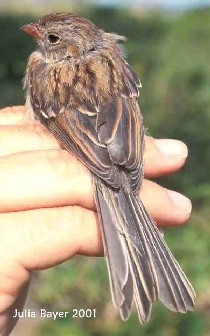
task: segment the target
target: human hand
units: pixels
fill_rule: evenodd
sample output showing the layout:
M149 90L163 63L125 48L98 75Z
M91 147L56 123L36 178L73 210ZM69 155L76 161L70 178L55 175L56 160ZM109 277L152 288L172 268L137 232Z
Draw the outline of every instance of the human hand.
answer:
M0 202L0 227L2 240L0 247L1 272L0 277L0 335L7 335L16 321L11 316L15 308L21 309L27 292L27 288L32 270L48 268L66 260L77 254L94 255L103 255L103 249L99 225L96 212L90 175L86 168L70 154L60 148L58 143L51 134L38 123L27 123L23 107L14 107L1 110L0 115L0 183L1 187ZM191 202L183 196L173 191L169 191L155 183L145 179L141 192L141 198L157 224L162 226L181 225L189 218L191 210ZM173 140L157 140L147 137L145 153L145 178L155 177L171 173L181 168L187 156L187 148L183 143Z

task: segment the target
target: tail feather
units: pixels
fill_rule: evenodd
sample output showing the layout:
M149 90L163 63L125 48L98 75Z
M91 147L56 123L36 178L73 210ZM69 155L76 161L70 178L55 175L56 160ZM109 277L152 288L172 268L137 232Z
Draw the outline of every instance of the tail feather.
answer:
M151 314L152 304L152 300L148 299L148 296L142 284L141 278L142 278L139 274L137 267L135 263L132 259L132 257L129 253L129 249L128 251L128 255L130 267L133 278L133 283L134 289L133 287L134 293L134 298L136 305L139 318L139 319L142 324L146 323L149 319Z
M120 310L122 319L127 319L129 316L133 299L134 298L141 323L145 323L149 319L151 312L152 302L159 300L168 308L173 311L182 312L189 310L193 310L194 306L195 293L192 287L183 271L167 246L161 234L153 220L146 210L142 202L133 194L122 188L118 191L112 190L99 180L95 179L97 207L100 215L106 258L108 267L113 300L115 304Z
M150 249L152 257L152 261L151 262L155 265L154 269L155 269L158 287L159 295L159 300L163 302L168 308L174 311L182 312L186 312L188 310L192 310L194 306L194 300L195 294L193 289L186 276L182 270L164 241L159 232L154 222L146 210L142 202L133 195L129 195L130 203L135 204L135 208L138 209L138 214L144 231L144 235L146 235L148 240L152 242Z
M102 190L96 187L96 202L100 219L103 241L109 276L111 290L112 296L112 300L115 306L120 309L121 316L123 320L128 319L130 312L133 300L133 278L131 274L126 252L125 240L122 234L120 234L115 225L113 221L112 211L110 211L110 207L111 201L100 191Z
M149 318L151 310L151 302L153 299L153 281L148 262L143 250L141 254L139 249L132 248L132 252L128 247L123 230L124 224L124 219L118 205L116 193L109 189L99 180L96 184L96 202L102 226L102 233L108 270L113 303L120 311L121 316L124 321L129 318L133 299L135 296L138 307L139 318L141 323L145 323Z
M133 213L136 217L136 221L138 221L140 239L143 234L146 239L149 249L148 258L152 258L150 263L154 265L153 270L155 271L154 280L156 277L158 292L158 299L164 303L168 308L175 311L184 312L188 310L192 310L194 306L194 300L195 294L193 289L187 278L167 246L154 222L146 210L142 202L133 195L123 191L123 195L124 195L128 204L132 205L133 209Z

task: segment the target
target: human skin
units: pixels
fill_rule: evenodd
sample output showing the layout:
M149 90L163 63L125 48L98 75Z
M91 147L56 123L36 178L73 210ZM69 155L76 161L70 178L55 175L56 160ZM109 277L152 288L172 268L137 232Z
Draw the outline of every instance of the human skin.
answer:
M28 285L32 271L44 269L54 266L72 257L77 254L93 256L103 256L103 250L99 224L96 211L90 174L86 168L76 159L60 147L55 138L42 126L37 122L28 121L23 105L0 110L0 183L1 187L0 200L0 230L1 234L0 255L1 270L0 275L0 335L8 335L16 321L10 319L11 312L16 308L21 308L24 303ZM183 224L189 219L191 211L191 201L177 192L168 190L147 179L164 175L177 171L182 167L187 157L187 147L180 141L165 139L154 139L146 136L145 155L145 177L141 191L141 199L159 226L170 226Z

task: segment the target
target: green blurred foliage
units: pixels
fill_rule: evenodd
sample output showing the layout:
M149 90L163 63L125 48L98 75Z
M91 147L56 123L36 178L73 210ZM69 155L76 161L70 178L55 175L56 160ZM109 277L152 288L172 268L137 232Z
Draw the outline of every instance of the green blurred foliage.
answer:
M84 335L103 336L107 335L176 336L208 336L210 328L209 316L210 310L210 293L209 289L210 267L209 259L210 253L210 212L209 208L210 196L210 179L209 175L210 159L210 62L209 58L210 50L210 9L197 10L179 15L168 15L156 12L147 12L91 7L86 12L84 6L82 14L106 30L116 32L129 38L126 44L128 59L139 75L143 84L140 97L140 103L148 133L160 138L177 138L186 142L189 147L189 159L184 169L180 172L159 180L172 189L181 191L192 198L194 207L193 215L189 226L167 230L166 239L197 290L197 311L185 315L169 312L160 304L155 305L150 323L143 327L139 325L136 313L132 314L128 322L122 322L116 310L112 307L105 264L101 259L78 257L55 268L41 272L33 287L31 297L40 307L55 311L64 310L70 311L69 319L47 320L32 334L38 336L56 335L60 336L69 335L77 336ZM2 37L0 56L0 106L24 103L24 98L21 83L28 55L34 48L34 42L19 31L18 26L31 21L32 17L11 16L1 15L0 26ZM97 310L97 318L81 318L73 319L71 313L74 308L88 308Z
M2 38L0 48L0 107L8 105L19 104L23 104L24 98L21 82L25 71L26 64L26 60L34 46L34 42L30 39L28 39L19 31L19 27L29 20L33 20L34 18L14 16L0 15L0 29Z

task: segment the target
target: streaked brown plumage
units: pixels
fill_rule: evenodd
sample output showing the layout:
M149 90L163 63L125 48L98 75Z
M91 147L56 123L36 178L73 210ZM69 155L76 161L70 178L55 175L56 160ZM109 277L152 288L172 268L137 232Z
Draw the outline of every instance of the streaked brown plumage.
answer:
M134 298L141 324L149 320L152 303L158 299L171 310L181 312L193 309L195 296L194 290L161 236L159 231L138 196L142 181L143 173L144 132L143 121L138 105L138 89L141 85L136 74L124 58L117 41L124 38L114 34L106 33L87 20L70 13L49 14L37 22L22 27L21 29L37 39L40 48L30 56L25 77L25 85L27 92L27 107L55 136L66 149L74 153L91 171L95 188L95 197L100 220L108 268L113 302L119 308L122 319L128 319Z

